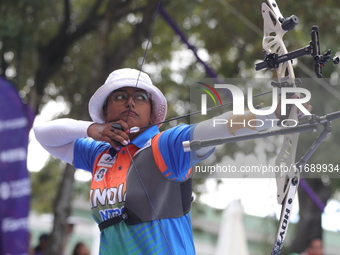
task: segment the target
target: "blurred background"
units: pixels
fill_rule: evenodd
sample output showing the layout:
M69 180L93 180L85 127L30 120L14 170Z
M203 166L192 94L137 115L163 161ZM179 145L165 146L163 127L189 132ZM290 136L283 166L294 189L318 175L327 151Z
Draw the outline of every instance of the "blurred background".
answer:
M144 71L150 75L154 83L166 96L169 108L167 119L190 112L190 88L199 78L259 78L274 79L276 74L272 70L255 71L255 62L264 58L262 46L263 23L260 0L163 1L156 15L158 1L110 0L65 0L61 1L43 0L1 0L0 5L0 140L0 217L1 223L0 254L25 254L24 249L37 247L47 233L51 245L47 254L71 254L76 244L83 241L92 255L97 254L99 231L91 218L88 199L90 174L55 159L42 149L35 139L30 127L52 119L65 117L86 120L90 120L87 108L89 99L97 88L102 85L110 72L123 67L140 69L150 36L150 43L145 55ZM195 200L192 209L193 226L197 254L245 254L253 255L268 254L274 241L281 206L276 203L276 179L213 177L194 179ZM282 254L305 251L307 240L314 237L322 237L325 254L332 255L339 254L340 246L340 197L339 192L340 182L336 175L304 179L304 188L300 186L292 215L292 220ZM340 3L334 0L284 1L277 0L283 16L297 15L300 23L284 37L288 50L292 51L306 46L310 40L310 29L315 24L319 26L320 45L322 53L328 49L340 56ZM214 156L201 164L241 164L245 162L271 162L279 151L282 137L219 146ZM339 110L340 94L338 81L339 67L329 64L323 69L324 78L331 78L315 85L303 84L312 94L313 114L322 115ZM339 167L340 125L334 120L332 134L320 147L308 163L331 164ZM293 61L296 77L315 78L312 58L307 56ZM318 135L309 133L300 135L297 159L301 157ZM189 117L162 125L162 130L183 123L190 123ZM226 106L225 111L232 110Z

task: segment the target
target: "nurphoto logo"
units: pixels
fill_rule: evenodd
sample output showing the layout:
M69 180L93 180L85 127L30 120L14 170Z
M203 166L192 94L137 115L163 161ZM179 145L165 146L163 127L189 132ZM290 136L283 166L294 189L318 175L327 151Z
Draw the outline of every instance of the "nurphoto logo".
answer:
M254 115L269 115L275 112L278 106L280 96L280 101L281 115L285 116L290 113L286 113L287 105L294 105L305 115L312 115L303 104L308 102L311 98L311 94L310 91L304 88L296 87L282 87L279 92L278 87L272 87L272 105L263 109L258 109L254 107L253 96L253 87L247 87L247 96L246 98L242 90L237 86L229 84L215 84L214 87L204 83L197 82L205 87L195 87L205 92L205 94L201 94L201 115L207 115L207 96L208 94L217 107L217 99L220 105L223 105L221 97L216 89L228 89L232 96L232 115L245 115L245 108L251 113ZM255 128L260 127L264 125L263 120L254 118L249 120L248 121L247 126ZM295 126L299 123L293 119L282 120L281 125L284 127ZM221 124L227 124L229 120L214 118L214 126ZM302 94L302 97L290 98L291 94ZM266 119L266 121L271 121L273 128L277 119ZM245 98L247 102L247 106L245 107ZM233 123L240 125L241 123ZM242 124L246 126L246 122Z

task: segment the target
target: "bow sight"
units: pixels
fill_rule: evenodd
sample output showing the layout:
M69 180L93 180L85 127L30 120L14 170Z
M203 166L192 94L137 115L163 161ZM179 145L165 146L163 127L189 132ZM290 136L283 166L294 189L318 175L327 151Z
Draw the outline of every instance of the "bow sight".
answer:
M332 59L334 64L339 64L340 60L338 56L331 57L331 50L329 49L321 55L320 53L319 40L318 30L320 29L316 25L311 28L311 40L308 45L302 48L279 56L277 52L271 53L265 52L266 56L262 62L256 64L256 69L257 71L265 68L276 69L278 68L280 63L286 62L305 55L312 55L314 62L314 72L318 78L322 78L322 68L328 61ZM284 19L280 18L278 19L281 24L282 29L286 31L292 30L299 22L298 18L294 15ZM273 21L275 17L271 17Z

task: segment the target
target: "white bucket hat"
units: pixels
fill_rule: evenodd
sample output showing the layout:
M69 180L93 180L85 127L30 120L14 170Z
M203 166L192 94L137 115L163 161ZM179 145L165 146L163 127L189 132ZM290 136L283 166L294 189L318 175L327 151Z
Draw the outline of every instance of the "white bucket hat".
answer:
M135 69L125 68L113 71L108 77L103 85L94 93L89 102L89 113L93 121L97 123L105 123L105 119L103 113L103 106L105 101L112 91L116 90L123 87L136 87L142 89L151 94L152 106L152 119L153 123L158 123L164 121L166 116L167 110L167 103L166 99L161 91L157 87L153 85L151 80L149 76L145 73ZM158 125L160 128L161 124Z

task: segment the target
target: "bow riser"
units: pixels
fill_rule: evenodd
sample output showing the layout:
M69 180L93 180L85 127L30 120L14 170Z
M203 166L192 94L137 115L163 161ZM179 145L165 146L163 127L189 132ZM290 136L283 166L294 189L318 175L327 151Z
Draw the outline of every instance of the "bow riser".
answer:
M283 37L287 31L282 28L280 20L282 21L283 17L275 1L268 1L262 4L262 14L264 22L264 29L263 48L267 54L271 54L275 53L279 56L289 53L288 52L284 44ZM294 170L296 150L299 134L284 135L283 145L276 160L276 165L285 169L290 169ZM290 172L281 174L277 172L276 177L278 190L277 191L277 201L281 205L288 191L287 184L292 177L296 176L295 171ZM277 74L278 82L287 81L295 87L295 76L292 64L290 61L279 64L276 70ZM288 119L298 120L297 109L295 105L291 108ZM294 124L288 122L286 126L290 126Z
M282 204L281 215L276 235L276 239L271 252L272 255L279 255L287 232L294 199L298 185L300 176L295 167L295 158L299 134L299 133L285 135L284 137L281 149L276 159L275 165L281 168L281 172L276 172L277 194L277 200L278 204ZM278 58L288 53L287 49L282 38L288 30L283 28L282 24L285 20L280 11L277 4L274 0L267 0L267 3L262 3L262 14L264 22L264 27L263 48L267 55L272 54ZM292 87L296 87L294 70L291 61L287 61L280 64L276 65L277 78L279 83L284 81L289 83ZM290 109L288 120L289 119L295 120L285 124L285 126L289 126L294 125L293 121L298 121L297 108L294 104ZM288 168L290 172L286 172Z

